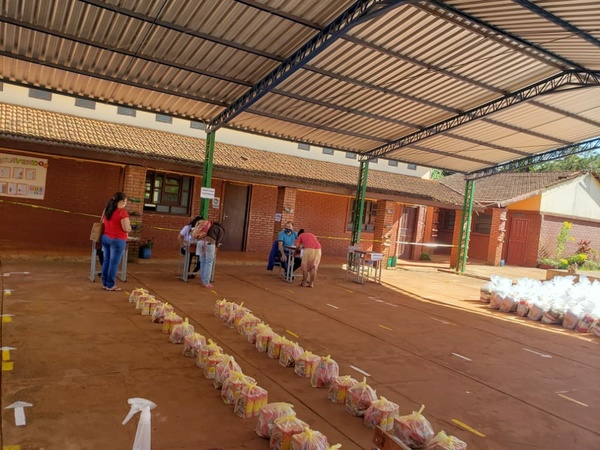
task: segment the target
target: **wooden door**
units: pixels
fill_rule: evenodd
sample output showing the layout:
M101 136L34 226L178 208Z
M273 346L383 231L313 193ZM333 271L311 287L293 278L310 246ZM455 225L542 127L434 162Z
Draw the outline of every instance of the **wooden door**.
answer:
M530 219L526 217L514 217L511 219L506 258L506 263L512 265L521 266L525 265L526 247Z
M398 240L400 242L406 242L413 243L415 234L415 221L416 223L418 209L413 207L408 207L404 206L402 210ZM414 245L410 244L403 244L399 243L397 249L397 253L398 258L407 260L410 259L413 253Z
M248 215L250 191L250 186L227 182L225 186L223 204L223 216L222 223L225 230L225 235L221 249L225 251L244 251L245 247L247 219Z

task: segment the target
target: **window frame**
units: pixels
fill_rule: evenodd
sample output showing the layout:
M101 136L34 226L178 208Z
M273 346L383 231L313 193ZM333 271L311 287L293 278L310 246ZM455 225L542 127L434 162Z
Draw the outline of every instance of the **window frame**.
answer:
M149 213L167 214L171 215L190 216L194 184L194 177L166 172L147 170L145 179L143 211ZM173 198L175 194L177 198Z
M474 233L486 235L491 235L491 229L493 217L492 213L475 213L472 218L471 232Z
M377 212L377 202L370 200L364 200L364 208L363 215L361 223L361 231L368 232L374 232ZM347 225L346 231L352 231L352 221L356 200L352 198L349 203L349 209Z

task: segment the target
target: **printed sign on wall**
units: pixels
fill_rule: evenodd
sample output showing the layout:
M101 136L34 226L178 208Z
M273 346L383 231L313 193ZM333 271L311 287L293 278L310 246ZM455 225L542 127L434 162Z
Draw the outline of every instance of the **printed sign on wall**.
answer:
M0 152L0 196L27 198L43 200L45 194L48 160L29 156L2 154Z

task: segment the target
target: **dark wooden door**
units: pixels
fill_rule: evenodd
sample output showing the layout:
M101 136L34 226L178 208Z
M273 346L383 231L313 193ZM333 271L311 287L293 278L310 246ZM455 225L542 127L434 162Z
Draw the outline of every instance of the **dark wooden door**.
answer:
M513 217L510 224L510 227L506 260L506 264L521 266L525 265L526 245L528 233L529 223L530 222L529 218Z
M418 208L408 207L404 206L402 212L398 240L400 242L406 242L413 243L415 234L415 224ZM410 259L413 253L414 245L410 244L403 244L399 243L397 249L397 253L398 258L407 260Z
M250 186L226 182L225 186L223 204L223 216L222 223L225 230L225 235L221 249L225 251L244 251L245 247L247 219L250 190Z

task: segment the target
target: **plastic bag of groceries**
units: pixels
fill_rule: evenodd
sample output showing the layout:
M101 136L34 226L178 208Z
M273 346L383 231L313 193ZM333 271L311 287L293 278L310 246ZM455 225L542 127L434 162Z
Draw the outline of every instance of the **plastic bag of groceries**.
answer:
M426 448L428 450L467 450L467 444L459 439L453 436L447 435L444 431L440 431L436 436L431 439Z
M169 342L176 344L180 344L183 343L186 336L194 335L194 326L188 322L188 318L185 318L181 324L177 324L173 326L173 329L169 338Z
M507 296L501 303L499 309L504 312L516 312L519 316L524 317L527 315L532 298L534 298L541 289L542 283L538 280L527 278L519 278L513 288L513 294L512 298L513 302L511 304L511 295Z
M358 381L349 375L344 376L339 376L332 379L328 391L328 397L331 402L337 403L344 404L346 399L347 392L349 388L359 383Z
M519 302L519 298L517 290L513 288L505 293L502 297L499 298L500 302L498 308L502 312L508 313L516 311Z
M151 315L151 312L156 306L159 302L154 296L150 296L144 300L142 307L141 314L147 316Z
M231 371L242 372L242 370L235 360L233 356L227 355L221 361L217 363L215 373L213 384L216 389L221 389L225 381L230 375Z
M134 288L130 294L129 299L129 303L135 303L137 299L140 295L144 295L149 293L149 291L143 288Z
M498 276L493 276L494 286L491 292L490 298L490 302L488 306L491 309L499 309L502 299L511 291L512 287L512 279L507 278Z
M365 376L362 381L348 389L346 397L345 407L346 411L355 416L362 417L373 401L377 400L377 396L376 391L367 384Z
M262 407L259 412L258 420L255 431L259 437L270 438L272 429L274 427L274 423L278 418L286 416L295 416L296 414L292 404L281 402L277 402L273 403L270 403Z
M264 332L268 332L270 329L272 333L272 331L268 324L266 324L262 322L261 322L257 324L252 328L251 328L246 336L249 343L256 345L257 336L259 332L264 333ZM266 348L265 346L265 350L266 352Z
M219 363L231 356L223 353L215 353L208 357L206 363L203 368L203 373L205 377L210 380L214 380L216 376L216 368Z
M324 388L328 387L333 379L339 376L339 366L337 362L330 357L328 354L319 361L317 366L314 370L311 377L311 386L317 388Z
M142 310L144 302L148 300L153 298L155 299L154 295L147 293L143 294L138 295L135 301L135 309L138 310Z
M326 436L320 432L306 427L303 432L296 434L292 436L292 441L291 450L323 450L328 449L330 445L328 441Z
M271 340L275 334L269 325L262 324L257 325L255 347L260 352L267 352L269 344Z
M549 285L544 284L540 290L539 295L531 300L529 307L529 311L527 316L530 320L539 321L542 317L550 302L552 298Z
M283 344L280 351L279 364L284 367L293 367L297 358L303 353L304 353L304 349L297 343L292 341L287 340Z
M197 355L196 360L196 365L200 368L204 368L207 362L209 357L216 353L222 353L223 349L219 346L213 340L209 338L207 344L201 348Z
M294 368L294 372L299 376L305 378L310 378L312 374L316 368L321 359L321 356L316 355L309 351L304 351L301 355L296 358Z
M424 448L433 437L435 433L429 421L422 414L425 405L422 405L418 412L413 411L412 414L397 417L393 419L392 434L396 437L404 444L413 449L417 449Z
M243 307L243 303L239 305L233 302L224 305L222 309L222 313L219 319L224 323L230 328L236 327L236 318L239 313L243 314L240 317L250 312L248 309Z
M217 300L216 299L213 311L214 316L220 318L221 316L223 307L228 303L226 299L224 297L223 299Z
M162 326L162 333L167 334L171 334L175 325L182 324L183 322L183 318L174 312L170 312L165 315Z
M234 405L244 386L251 384L256 383L255 379L244 374L240 371L231 370L228 378L224 382L221 391L221 397L224 403Z
M182 354L187 357L197 357L198 353L206 344L206 338L199 333L195 332L190 335L184 336L184 346Z
M239 333L246 336L255 329L256 325L263 322L259 318L250 313L249 313L240 319L239 324L237 329Z
M291 415L283 416L275 420L271 432L269 449L274 450L286 450L291 448L292 436L303 432L305 428L309 427L309 425L303 421L297 418L295 414Z
M287 339L284 337L274 333L270 340L268 344L267 350L267 354L270 358L275 359L279 359L280 355L280 351L283 344Z
M163 323L165 315L173 311L173 306L167 302L162 303L158 303L156 307L153 314L151 314L151 318L152 322L157 323Z
M394 418L398 416L399 410L399 405L388 400L382 396L377 400L373 401L371 405L364 414L364 423L367 428L372 428L379 427L386 431L392 430L393 426Z
M268 394L266 390L260 387L256 383L252 383L243 386L241 391L235 401L234 408L234 413L241 418L248 418L258 416L260 409L268 403Z
M243 301L236 309L234 313L234 315L233 328L238 329L241 319L248 314L251 313L251 310L243 306Z

